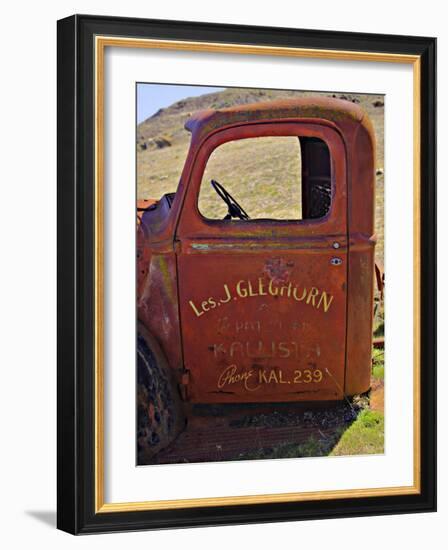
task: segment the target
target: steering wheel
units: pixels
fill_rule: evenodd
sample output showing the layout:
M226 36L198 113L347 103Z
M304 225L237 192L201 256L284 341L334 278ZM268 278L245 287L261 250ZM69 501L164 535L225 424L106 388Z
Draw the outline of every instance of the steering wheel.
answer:
M212 179L210 183L213 188L218 195L226 204L228 208L228 212L223 219L225 220L229 220L233 218L238 218L242 220L250 219L250 217L247 213L241 206L224 187L224 186L217 181Z

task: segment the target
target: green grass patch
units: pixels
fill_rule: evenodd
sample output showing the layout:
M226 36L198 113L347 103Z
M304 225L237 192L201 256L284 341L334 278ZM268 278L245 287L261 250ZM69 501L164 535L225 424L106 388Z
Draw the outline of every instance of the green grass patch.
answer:
M378 366L373 366L372 370L372 374L373 378L381 380L384 380L384 365L376 365Z
M384 415L376 411L364 410L359 415L356 420L343 434L339 441L330 453L333 456L379 454L384 453Z
M373 378L384 380L384 349L373 349L372 358L372 374Z

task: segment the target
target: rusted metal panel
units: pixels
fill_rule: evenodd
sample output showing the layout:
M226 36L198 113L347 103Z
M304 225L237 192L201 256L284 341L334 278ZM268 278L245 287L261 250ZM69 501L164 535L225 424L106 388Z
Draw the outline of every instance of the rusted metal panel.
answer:
M347 315L347 345L345 391L349 395L367 391L370 386L372 342L374 275L374 252L376 240L374 233L375 189L375 143L373 129L367 116L364 116L360 125L351 133L347 133L346 142L348 161L351 167L351 177L349 181L348 207L350 240L348 282L349 293Z
M332 248L249 252L245 250L229 254L223 254L213 249L194 253L186 242L179 259L179 272L191 275L179 280L184 363L190 374L189 398L196 402L311 400L318 399L341 399L343 395L345 356L346 298L346 249L338 249L338 257L342 259L342 265L332 266L330 262L334 256ZM205 273L206 277L199 277L193 273Z
M141 200L137 200L137 225L139 225L141 221L144 212L150 208L152 206L157 203L157 199L139 199Z
M243 105L215 110L207 110L196 113L185 123L185 128L193 133L193 139L198 142L209 135L215 130L230 126L276 120L319 119L339 125L360 123L364 116L364 111L358 106L350 102L344 102L337 99L316 97L314 98L307 98L287 99Z
M345 391L347 395L352 395L365 392L370 388L370 382L372 343L373 303L373 274L374 268L373 243L354 250L350 246L349 261L348 288L349 288L347 315L347 349L346 362Z
M178 310L177 275L176 261L172 243L164 246L149 245L147 236L144 230L144 224L140 224L137 233L137 312L138 320L158 343L170 367L177 375L182 369L182 358L180 338L180 330Z

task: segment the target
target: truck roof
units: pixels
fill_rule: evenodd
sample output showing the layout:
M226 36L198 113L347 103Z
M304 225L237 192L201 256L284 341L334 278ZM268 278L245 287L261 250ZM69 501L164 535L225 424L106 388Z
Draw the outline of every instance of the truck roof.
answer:
M300 98L279 100L240 105L216 110L210 109L197 112L185 122L185 128L192 133L195 140L199 140L217 129L243 123L257 122L283 119L314 118L329 120L339 125L344 122L359 123L363 120L365 113L359 106L351 102L334 98L316 97Z

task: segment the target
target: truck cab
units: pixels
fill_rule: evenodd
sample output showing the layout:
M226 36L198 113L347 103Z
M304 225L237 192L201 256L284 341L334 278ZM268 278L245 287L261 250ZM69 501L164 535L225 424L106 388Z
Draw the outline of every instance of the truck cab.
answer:
M185 123L191 134L190 146L177 190L157 200L139 202L139 222L137 228L137 272L139 441L148 452L162 447L185 424L186 403L240 403L337 400L367 391L370 385L374 272L375 141L372 126L365 112L353 103L335 99L313 97L246 105L197 113ZM146 444L153 436L156 416L166 422L156 434L154 446ZM257 153L250 154L248 144L253 143ZM251 179L251 165L260 180ZM254 158L265 171L255 170ZM244 165L245 180L239 178Z

